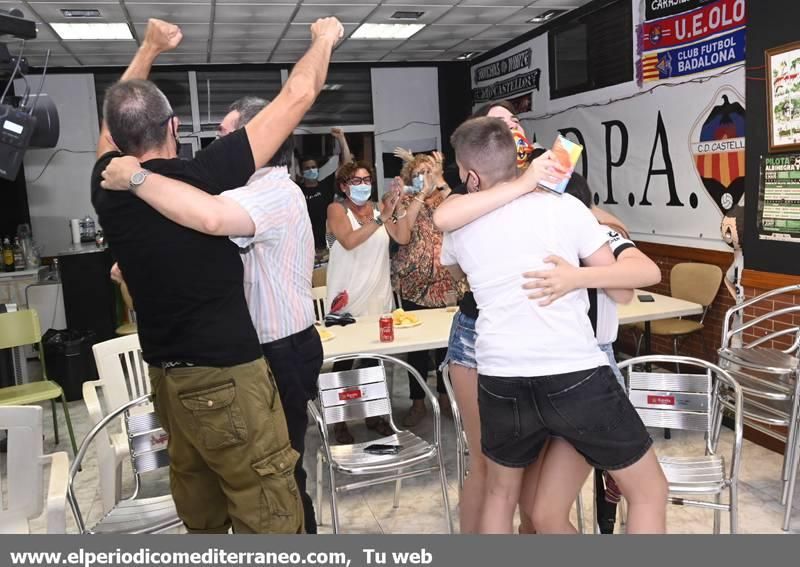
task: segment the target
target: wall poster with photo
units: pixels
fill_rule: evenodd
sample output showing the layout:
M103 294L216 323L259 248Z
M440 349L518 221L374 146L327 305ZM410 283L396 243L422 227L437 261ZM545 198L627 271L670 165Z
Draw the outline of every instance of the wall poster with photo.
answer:
M778 152L800 150L800 41L765 50L766 66L767 94L769 133L769 146L770 152Z

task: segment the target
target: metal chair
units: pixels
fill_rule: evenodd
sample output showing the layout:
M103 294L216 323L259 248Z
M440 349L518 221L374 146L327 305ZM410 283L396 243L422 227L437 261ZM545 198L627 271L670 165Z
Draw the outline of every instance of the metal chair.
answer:
M445 364L441 368L444 386L450 402L455 432L456 446L456 466L459 485L459 489L463 490L464 482L468 472L467 463L467 459L469 455L469 449L464 428L460 409L457 402L449 375L449 365ZM584 533L584 527L585 525L582 493L579 492L576 499L576 515L579 533Z
M625 377L629 398L647 427L705 432L705 454L685 457L660 457L659 460L669 485L669 499L672 504L714 509L714 534L720 533L720 513L725 509L730 515L730 533L736 533L738 528L738 483L743 437L742 388L730 374L715 364L696 358L659 355L633 358L620 362L619 367ZM734 440L727 468L725 458L717 452L724 408L730 409L734 416ZM677 364L703 369L703 374L677 374L662 372L635 371L635 365ZM721 495L728 491L728 504L721 503Z
M722 271L717 265L697 263L679 263L674 266L670 273L670 293L672 297L700 304L704 309L699 321L685 318L672 318L650 322L651 334L670 337L673 343L673 353L678 356L678 345L681 340L692 334L700 332L704 329L704 320L718 292L722 279ZM637 344L637 356L638 356L645 329L645 323L635 323L636 328L641 332Z
M32 344L38 345L39 357L42 369L43 380L15 386L0 388L0 406L13 405L28 405L50 400L53 418L55 443L59 442L58 424L56 413L56 399L60 398L65 417L73 452L77 452L77 448L67 402L63 391L60 385L48 379L45 362L43 346L41 342L42 337L38 316L35 310L22 310L20 311L0 314L0 349L10 348Z
M318 322L323 322L327 313L326 308L326 301L327 287L323 285L323 286L312 288L313 303L315 315Z
M0 410L0 431L5 430L8 436L5 475L0 475L0 494L5 493L6 498L0 498L0 534L26 534L30 533L29 522L46 512L47 534L66 533L66 501L69 464L66 451L43 455L42 432L43 409L38 406L2 406ZM49 464L49 478L47 492L44 492L44 467ZM4 476L7 481L3 487Z
M441 443L440 409L438 401L418 372L408 364L393 357L376 354L354 354L329 358L323 362L327 365L342 361L377 361L379 365L340 372L331 372L319 375L319 397L309 402L309 409L318 427L323 442L317 456L317 505L318 523L322 524L323 464L327 462L330 487L330 502L334 533L340 533L337 499L337 493L395 481L395 507L399 506L399 493L402 480L439 472L440 481L448 532L453 533L447 490L445 466ZM396 366L408 372L422 387L434 413L433 441L429 442L408 431L399 431L392 418L390 391L387 386L386 363L390 364L390 371ZM376 416L386 416L395 434L363 443L333 446L329 443L328 427L335 424L361 420ZM373 444L401 445L402 449L395 455L376 455L365 452L365 448ZM337 484L336 473L352 476L371 476L372 478L343 485ZM434 465L421 467L432 460Z
M91 423L99 423L110 409L120 407L131 400L150 393L150 384L146 365L142 357L138 335L134 334L102 342L93 346L93 352L98 372L99 380L83 383L83 398ZM122 498L122 464L131 456L127 436L124 432L123 418L118 418L116 430L104 429L98 432L95 447L97 454L101 493L104 512L110 511ZM137 498L140 485L140 476L134 473L135 488L131 498ZM144 406L138 406L135 411L141 412L149 409Z
M794 305L774 310L773 298L800 293L800 284L773 290L728 309L723 325L722 345L719 351L720 365L738 380L742 386L744 397L744 420L746 425L786 444L782 474L782 503L785 507L783 530L788 531L790 527L792 504L800 461L800 355L800 326L786 321L797 321L800 305ZM768 348L763 345L781 337L788 337L791 342L786 349ZM747 331L757 326L777 329L759 338L753 338ZM759 312L763 309L770 311L757 317L745 317L745 311ZM777 428L786 428L786 433Z
M94 426L83 441L70 470L67 495L80 533L101 534L130 534L157 533L180 526L182 522L178 516L171 495L167 495L144 498L121 500L92 527L87 527L74 492L74 482L89 447L99 433L123 416L124 425L130 451L131 464L135 474L139 475L168 466L167 435L161 427L157 416L152 410L141 413L133 413L142 406L152 407L152 398L147 395L129 401L108 414Z

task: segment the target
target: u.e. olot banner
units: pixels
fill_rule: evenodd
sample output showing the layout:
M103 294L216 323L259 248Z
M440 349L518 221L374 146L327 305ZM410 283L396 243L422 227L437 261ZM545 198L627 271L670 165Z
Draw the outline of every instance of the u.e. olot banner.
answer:
M703 73L742 62L745 57L746 0L715 0L698 7L687 2L693 9L658 19L644 21L639 27L639 48L638 75L639 83L650 82Z

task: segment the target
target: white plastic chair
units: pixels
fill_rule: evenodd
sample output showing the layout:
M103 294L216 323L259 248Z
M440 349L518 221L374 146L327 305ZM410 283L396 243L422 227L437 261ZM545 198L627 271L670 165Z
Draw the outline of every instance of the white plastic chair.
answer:
M123 405L131 400L150 394L150 386L146 365L142 358L138 335L135 334L109 340L92 346L100 380L83 383L83 398L92 424L99 423L110 411ZM131 456L127 437L122 431L122 419L114 430L104 429L98 432L95 445L97 453L101 493L104 513L108 512L122 499L122 463ZM133 474L136 483L132 499L137 496L140 482L139 475ZM143 408L137 407L135 411L142 412Z
M0 534L30 534L29 522L46 512L47 534L66 534L66 518L65 514L69 471L69 461L66 451L43 455L42 429L43 411L40 406L2 406L0 410L0 429L7 433L6 472L0 476L0 494L6 493L5 501L0 497ZM50 469L47 493L44 493L44 468L48 463Z

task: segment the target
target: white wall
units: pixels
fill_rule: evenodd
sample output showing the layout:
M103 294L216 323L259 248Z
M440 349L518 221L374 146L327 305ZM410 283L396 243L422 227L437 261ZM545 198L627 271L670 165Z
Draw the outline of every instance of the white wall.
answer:
M95 160L95 152L99 131L94 82L92 74L47 75L44 90L54 102L58 110L60 123L60 135L56 149L31 149L26 152L24 163L31 220L34 239L42 246L44 255L54 255L70 246L71 241L68 220L72 218L83 218L88 214L95 217L90 198L90 176ZM34 93L39 89L40 77L30 76L28 80ZM62 151L55 155L45 171L37 181L33 182L42 172L47 160L61 147L72 152Z
M372 97L375 134L376 166L376 176L383 181L379 190L381 195L386 185L383 172L382 153L393 151L396 146L400 145L415 152L441 148L441 133L439 122L438 70L433 67L412 68L372 68Z
M548 36L543 34L496 57L474 64L472 75L472 86L485 86L514 75L479 83L475 81L474 69L529 47L533 50L529 70L541 68L540 89L533 94L533 111L519 115L527 133L545 147L550 147L561 129L577 128L586 140L587 172L579 161L578 171L586 174L592 190L600 196L600 205L623 220L638 240L709 249L730 250L720 237L719 229L722 213L704 186L697 170L695 154L698 128L724 94L744 105L744 68L718 78L708 78L724 69L717 69L705 74L706 81L672 87L662 86L647 94L640 94L658 84L682 83L705 75L694 75L640 85L633 81L551 101L548 71ZM650 205L642 205L656 133L659 112L664 123L675 179L676 193L683 206L666 206L670 198L666 176L653 175L646 193ZM607 160L615 161L622 148L618 129L614 128L607 144L605 122L622 121L629 135L627 157L621 167L611 167L611 183L616 204L608 204ZM664 168L660 141L653 160L653 169ZM639 22L639 1L633 0L633 23ZM634 71L636 67L637 52L634 47ZM630 30L636 46L635 31ZM634 205L628 203L632 195Z

